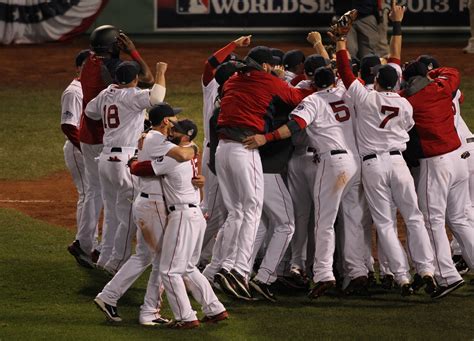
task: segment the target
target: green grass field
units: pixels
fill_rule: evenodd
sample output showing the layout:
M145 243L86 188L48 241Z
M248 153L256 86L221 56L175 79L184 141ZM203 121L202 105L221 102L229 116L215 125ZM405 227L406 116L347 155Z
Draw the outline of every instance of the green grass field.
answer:
M466 286L442 301L434 301L424 294L403 298L395 291L389 293L376 288L371 298L346 298L324 297L316 301L309 301L303 293L293 296L280 296L280 301L275 304L264 301L249 303L232 301L221 295L222 301L231 314L231 319L218 325L206 326L190 331L172 331L166 328L143 328L138 323L138 312L146 287L146 275L119 301L119 310L124 320L121 324L111 324L106 322L101 312L96 309L92 301L109 279L99 271L81 269L64 248L73 237L71 232L37 221L10 210L0 209L1 242L0 247L0 340L53 339L102 340L149 339L153 338L176 339L297 339L433 339L468 340L474 338L474 286ZM170 311L165 303L164 313L170 317ZM199 312L197 305L193 303L195 309Z
M164 328L143 328L138 323L138 311L146 288L146 275L118 303L124 322L116 325L107 323L91 301L109 279L103 273L79 268L66 250L66 246L74 237L73 233L57 226L52 226L8 209L0 209L0 340L61 339L91 340L153 339L291 339L295 340L316 339L429 339L474 340L474 286L467 285L443 300L435 301L422 294L404 299L395 291L374 290L371 298L348 298L324 297L315 302L309 301L303 293L293 296L282 295L276 304L260 301L251 304L233 301L220 296L231 315L231 320L215 326L205 326L193 331L171 331ZM23 100L25 90L1 88L0 93L2 108L0 115L0 158L2 162L0 178L10 180L39 178L65 168L62 153L64 138L59 128L59 101L62 89L39 89L28 93L29 101ZM186 110L181 115L195 119L199 126L201 122L201 92L197 87L168 92L167 101ZM462 109L469 126L474 127L474 99L467 95ZM474 93L474 81L465 80L462 87L466 94ZM165 302L164 313L170 317L170 311Z

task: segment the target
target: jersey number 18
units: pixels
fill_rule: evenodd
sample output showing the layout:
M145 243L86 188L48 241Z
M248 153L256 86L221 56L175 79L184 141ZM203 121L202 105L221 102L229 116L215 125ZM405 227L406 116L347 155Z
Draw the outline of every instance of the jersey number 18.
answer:
M103 112L103 120L104 128L116 128L118 127L120 123L118 109L116 105L111 105L107 108L108 107L104 105Z

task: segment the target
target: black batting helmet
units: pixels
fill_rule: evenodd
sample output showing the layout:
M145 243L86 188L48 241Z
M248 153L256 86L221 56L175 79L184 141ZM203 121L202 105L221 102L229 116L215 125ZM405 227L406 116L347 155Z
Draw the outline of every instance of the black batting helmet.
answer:
M107 52L112 53L117 52L118 48L117 44L119 35L119 30L114 27L115 26L109 25L104 25L97 28L91 33L90 40L90 45L92 50L97 53L102 53Z

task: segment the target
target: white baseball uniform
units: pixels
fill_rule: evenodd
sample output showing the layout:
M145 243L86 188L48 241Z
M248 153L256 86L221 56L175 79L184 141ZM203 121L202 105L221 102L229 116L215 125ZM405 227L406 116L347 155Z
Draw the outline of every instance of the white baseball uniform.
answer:
M410 282L409 265L405 252L397 236L396 221L393 208L395 204L402 214L408 230L408 247L417 271L421 276L434 273L433 254L423 217L417 205L417 198L412 177L400 152L406 149L406 143L409 139L407 131L413 127L412 107L406 99L400 97L397 93L372 91L365 88L359 81L354 80L348 89L348 93L354 101L357 114L357 124L356 133L359 150L362 160L362 178L372 217L377 228L378 240L387 256L390 267L398 284Z
M155 159L152 163L153 168L156 175L163 175L163 189L169 212L168 221L163 239L163 246L160 264L160 271L167 295L168 300L176 320L181 321L192 321L197 320L196 313L192 308L186 290L187 286L190 290L194 298L201 304L203 312L208 316L213 316L222 313L225 309L214 293L208 281L199 271L196 266L199 259L206 224L202 212L198 206L200 199L199 190L192 185L191 181L197 174L197 159L181 163L169 157Z
M113 272L118 270L130 256L132 239L136 232L136 227L132 217L132 203L136 194L136 179L130 173L127 167L127 161L136 151L138 140L143 129L144 115L144 109L151 107L149 90L141 90L137 88L120 88L116 85L110 85L87 105L85 114L92 119L98 120L102 119L104 127L104 146L99 158L99 172L105 209L104 220L107 228L103 233L101 253L97 265Z
M469 173L469 191L471 204L473 206L474 194L474 136L468 127L461 115L460 105L462 94L459 89L453 99L453 108L455 112L454 120L456 129L462 144L463 149L471 154L469 158L467 158ZM461 247L454 236L451 242L451 247L454 255L461 255L462 253ZM474 209L471 207L469 210L471 222L474 221L472 216L474 213Z
M161 177L140 177L138 181L138 195L133 204L133 214L135 223L138 227L137 232L137 241L135 253L125 263L110 282L104 288L98 297L108 304L116 306L117 302L151 263L152 267L143 304L140 308L140 323L149 322L160 317L162 285L161 277L159 273L159 266L163 235L166 226L167 214L163 196ZM138 153L138 161L162 159L175 145L168 141L164 135L152 129L145 138L142 149Z
M90 253L92 248L97 246L97 240L92 243L91 237L88 233L84 233L83 224L83 215L85 196L85 170L83 157L81 151L77 148L67 139L64 145L64 157L66 165L71 174L75 186L78 193L78 197L76 213L77 232L75 240L79 240L81 247L85 252ZM82 111L82 90L80 80L74 79L64 91L61 98L61 124L67 124L79 128Z
M215 104L219 86L214 77L206 86L202 82L203 100L203 118L204 134L202 164L202 174L206 179L203 190L204 192L204 198L201 203L201 207L206 216L206 230L203 241L203 249L201 253L201 263L208 263L211 258L214 244L218 231L225 221L227 214L219 188L217 177L214 173L210 171L208 166L210 149L209 146L209 122L214 112ZM219 270L218 268L215 272Z
M313 197L315 206L315 253L313 269L314 283L335 280L333 272L333 258L336 244L334 226L339 207L341 205L345 238L343 242L344 247L343 260L345 275L351 279L362 276L368 276L364 261L363 246L364 235L360 221L355 221L351 215L351 210L358 205L360 189L360 163L358 157L352 122L354 114L352 108L347 106L344 100L345 91L339 87L332 87L315 93L305 98L291 114L303 118L307 125L306 129L311 147L315 148L320 160L316 172Z

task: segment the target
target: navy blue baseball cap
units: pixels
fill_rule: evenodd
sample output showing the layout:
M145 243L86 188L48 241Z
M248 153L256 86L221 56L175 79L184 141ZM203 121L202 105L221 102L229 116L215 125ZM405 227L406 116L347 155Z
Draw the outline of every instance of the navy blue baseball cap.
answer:
M374 72L373 68L379 65L381 65L380 59L377 55L373 54L368 54L361 59L360 64L360 69L361 77L365 82L367 84L372 84L374 81L374 77L375 79L376 72Z
M440 67L440 63L434 57L430 55L420 55L417 59L417 61L423 63L427 67L428 71L439 68Z
M250 50L247 56L256 62L261 65L265 63L272 65L277 65L278 61L273 55L269 47L263 46L256 46Z
M325 59L325 58L318 54L313 54L309 56L308 56L304 62L304 66L305 72L308 76L313 76L316 69L320 68L321 67L329 65L329 61Z
M136 62L125 61L125 62L120 63L116 70L115 75L118 83L122 85L123 85L127 84L131 82L135 79L139 72L139 68L136 63Z
M175 108L171 107L168 103L164 102L159 104L152 107L148 113L150 123L151 122L152 126L156 126L160 125L164 118L169 117L171 117L175 116L182 111L180 108Z
M419 76L425 77L427 75L428 71L428 70L427 66L423 63L419 61L413 61L408 63L403 71L403 76L404 80L408 82L412 77Z
M285 53L283 50L276 48L270 48L270 49L272 53L275 58L278 58L279 62L276 64L281 65L282 63L283 57Z
M374 71L375 70L377 70L376 74L376 78L379 85L383 88L387 90L393 90L395 87L399 79L399 76L395 68L389 65L382 65L375 67Z
M195 123L191 120L187 119L183 119L176 122L170 121L176 131L183 134L188 136L191 142L197 135L198 131L198 129Z
M286 52L284 56L283 57L283 63L282 63L285 68L285 69L292 68L300 64L304 63L305 59L305 56L303 52L299 50L291 50L287 52Z
M335 83L335 76L331 68L324 66L320 67L314 71L314 84L319 88L323 89L328 87Z
M219 85L223 85L234 73L238 71L237 65L235 61L229 61L224 63L223 63L217 67L214 77L216 81Z

